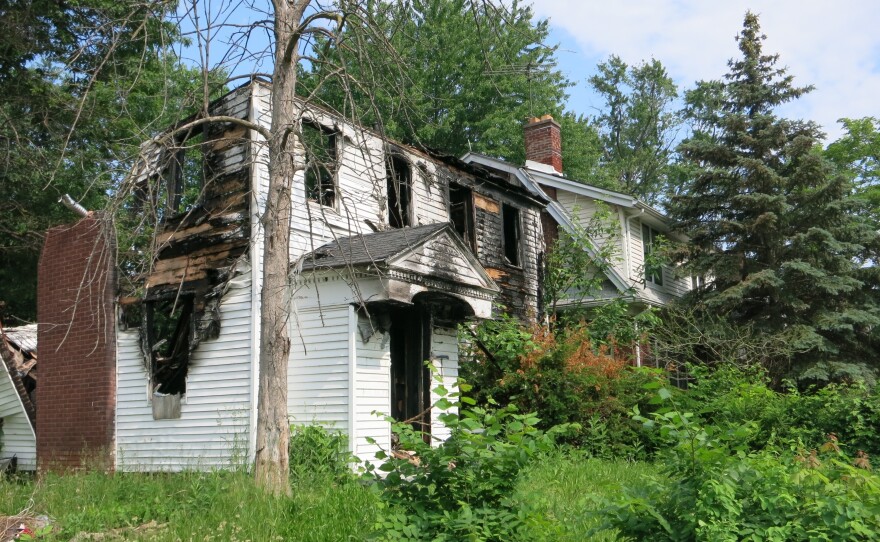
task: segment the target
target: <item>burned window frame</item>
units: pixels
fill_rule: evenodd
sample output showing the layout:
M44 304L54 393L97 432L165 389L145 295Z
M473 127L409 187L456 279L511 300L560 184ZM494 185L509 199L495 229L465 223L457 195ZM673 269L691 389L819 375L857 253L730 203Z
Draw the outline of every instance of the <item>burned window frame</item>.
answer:
M476 232L476 211L474 201L474 192L472 188L458 183L450 182L447 186L447 210L450 222L455 230L475 255L477 253ZM455 218L459 212L456 208L459 204L453 201L453 192L465 194L460 203L462 208L460 214L463 219L463 223L459 223Z
M339 131L311 119L303 119L301 123L301 141L305 154L305 169L303 177L305 199L325 207L335 209L338 199L338 183L337 179L339 151ZM306 136L307 130L315 130L317 134L316 140L321 139L321 152L326 153L325 157L316 156L316 146L308 142Z
M502 223L502 241L504 258L506 263L514 267L521 267L522 263L522 213L518 207L506 203L502 203L501 215Z
M192 293L153 299L144 302L143 307L144 329L145 333L144 342L145 350L148 357L150 400L154 402L157 397L172 396L182 397L186 395L192 342L196 327L195 297ZM156 411L154 407L154 417L159 420L170 416L156 417ZM179 401L175 417L179 417ZM174 368L176 360L178 367Z
M388 213L388 225L392 228L398 229L413 226L415 219L413 180L413 167L407 158L401 154L390 151L386 156L385 164L386 170L386 205Z

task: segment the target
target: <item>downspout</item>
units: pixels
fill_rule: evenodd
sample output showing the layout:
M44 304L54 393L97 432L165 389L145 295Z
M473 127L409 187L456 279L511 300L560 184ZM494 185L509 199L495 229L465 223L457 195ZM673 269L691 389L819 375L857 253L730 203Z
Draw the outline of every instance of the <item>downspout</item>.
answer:
M349 451L354 457L356 454L357 443L356 418L356 380L357 358L357 328L358 318L354 305L349 305L348 323L349 359L349 424L348 431L349 435L348 442Z

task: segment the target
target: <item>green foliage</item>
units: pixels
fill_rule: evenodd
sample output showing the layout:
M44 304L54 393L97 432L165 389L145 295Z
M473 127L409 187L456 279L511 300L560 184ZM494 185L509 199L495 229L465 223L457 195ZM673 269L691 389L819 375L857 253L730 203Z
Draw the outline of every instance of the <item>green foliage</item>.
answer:
M576 220L572 220L572 231L561 229L558 237L546 254L543 285L544 305L551 316L558 316L560 309L572 310L581 307L585 301L593 298L602 288L608 269L621 257L618 252L619 224L612 219L610 208L600 204L585 225Z
M444 411L438 418L452 433L444 442L426 443L421 432L414 431L409 424L393 423L393 429L399 438L400 448L414 453L415 459L396 457L389 450L377 453L377 459L384 461L377 469L371 464L368 468L381 490L386 512L379 517L380 540L482 541L535 540L543 538L543 519L520 505L513 497L520 471L534 458L553 449L557 438L573 428L563 425L544 431L537 429L539 420L535 414L519 414L513 405L492 409L472 406L473 401L460 394L471 389L465 383L459 383L459 392L449 393L442 385L434 390L441 397L435 406Z
M756 15L748 12L738 41L742 56L730 61L730 71L724 82L700 85L700 94L688 100L700 130L678 147L685 165L695 173L669 201L670 214L691 241L677 253L677 258L693 276L707 277L707 286L694 292L689 301L706 315L721 314L735 326L748 326L759 335L775 337L800 355L772 360L774 370L792 367L796 372L819 360L849 363L871 363L878 358L875 330L880 322L880 312L875 295L876 273L868 263L875 261L880 239L862 211L862 201L852 197L852 180L836 172L824 158L817 144L822 135L816 124L777 118L775 109L811 90L794 86L786 71L775 66L779 56L762 53L763 39Z
M608 331L606 327L573 323L553 329L537 326L528 330L511 318L479 325L471 332L471 352L465 355L472 360L462 363L462 375L475 386L475 397L480 405L489 405L496 401L501 404L515 404L520 411L537 413L541 428L550 428L558 424L577 423L581 429L568 437L566 441L579 445L596 457L642 457L656 446L629 417L629 412L637 405L646 410L653 408L648 402L650 395L643 390L646 383L663 381L663 373L649 369L628 367L621 348L612 341L606 344L596 341L592 333ZM612 346L621 351L617 357L610 354Z
M314 542L333 540L364 540L369 537L379 501L374 491L354 481L342 482L328 475L292 480L292 497L273 498L256 486L249 472L214 472L152 473L121 473L83 472L61 475L47 473L37 482L25 479L0 480L0 508L6 516L23 512L33 516L46 515L51 518L53 529L43 540L95 539L168 541L187 540L221 540L235 542L250 540L291 540ZM156 528L137 528L155 522ZM91 536L76 536L80 533L101 533Z
M350 465L355 461L348 449L348 439L342 432L328 430L321 426L312 424L292 427L289 450L289 462L292 479L305 481L317 479L324 479L329 477L338 480L344 480L354 475Z
M327 47L320 41L314 49L319 59L302 80L309 92L314 88L318 99L366 125L376 125L391 137L441 150L452 155L461 155L471 150L520 162L525 158L521 124L527 117L549 113L558 116L568 82L555 66L555 48L543 45L549 33L547 21L535 21L531 8L515 1L500 8L489 3L469 0L418 0L411 2L376 2L371 4L369 19L348 18L339 49Z
M667 190L675 167L672 160L675 132L682 120L671 108L678 95L677 88L663 65L655 59L630 67L617 56L611 56L607 61L597 65L598 73L589 79L590 86L604 99L605 106L595 120L600 130L603 155L598 177L604 178L599 185L611 185L617 190L637 196L650 203L656 203ZM595 177L583 178L593 185Z
M880 535L880 477L871 472L867 458L860 454L853 460L839 449L833 436L817 451L767 449L757 452L748 450L746 443L755 429L751 423L727 430L701 424L693 413L678 410L673 402L672 408L636 418L669 442L669 449L661 456L668 480L650 480L636 488L630 488L601 511L606 520L602 526L618 528L622 534L638 539L680 541L703 540L871 540ZM672 395L662 387L658 392L658 399L667 401Z
M564 448L531 463L522 474L517 489L517 498L527 505L543 513L555 528L551 533L555 542L610 542L620 540L615 530L597 530L602 520L598 517L599 501L616 497L626 486L634 486L662 477L653 464L618 459L602 460L590 457L578 449Z

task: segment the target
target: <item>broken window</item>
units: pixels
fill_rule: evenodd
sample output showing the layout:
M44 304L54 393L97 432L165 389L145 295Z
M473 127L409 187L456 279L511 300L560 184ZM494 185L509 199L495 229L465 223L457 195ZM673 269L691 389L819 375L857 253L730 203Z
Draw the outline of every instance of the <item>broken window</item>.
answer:
M505 258L509 264L516 266L520 264L521 225L520 220L520 214L518 209L507 204L502 204L502 210L503 232L503 245Z
M305 184L306 198L329 207L333 207L336 199L336 193L335 174L337 158L337 134L330 129L310 121L302 121L302 141L305 148L306 157Z
M642 223L642 238L645 274L645 278L646 282L659 286L663 286L663 279L662 266L656 260L656 255L653 254L656 246L660 242L661 234L646 224Z
M457 184L451 183L449 186L449 216L454 229L470 248L472 252L476 253L476 241L475 236L473 195L471 189Z
M207 177L205 160L204 137L203 131L199 128L191 131L176 140L174 145L166 150L166 156L161 175L162 183L161 191L164 191L165 198L163 217L168 217L191 210L198 201L205 186Z
M389 224L392 228L400 228L412 225L412 178L410 166L402 157L391 155L386 163L388 218Z
M428 442L431 427L430 372L424 362L430 358L431 340L431 315L425 306L419 306L395 309L391 315L390 344L391 366L391 413L395 420L411 424L415 430L423 432Z
M149 354L151 391L154 403L154 418L159 419L180 416L179 397L185 394L193 325L193 296L181 296L179 297L154 301L146 303L146 342ZM177 400L164 398L175 395Z

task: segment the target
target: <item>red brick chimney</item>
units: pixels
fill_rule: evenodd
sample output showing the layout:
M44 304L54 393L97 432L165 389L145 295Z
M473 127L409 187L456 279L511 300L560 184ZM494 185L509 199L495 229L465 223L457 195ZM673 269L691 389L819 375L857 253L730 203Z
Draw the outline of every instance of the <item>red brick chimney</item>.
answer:
M37 421L36 425L38 469L61 470L80 467L113 468L116 378L115 349L115 241L110 227L98 217L90 216L72 225L53 228L47 232L38 270L38 334L39 380L36 390L37 404Z
M561 126L549 114L541 117L529 119L524 127L524 135L526 154L526 159L552 166L558 173L562 174L561 137Z

